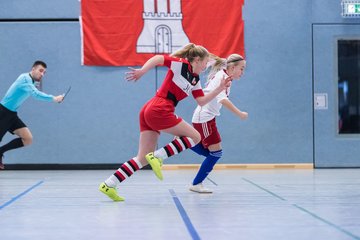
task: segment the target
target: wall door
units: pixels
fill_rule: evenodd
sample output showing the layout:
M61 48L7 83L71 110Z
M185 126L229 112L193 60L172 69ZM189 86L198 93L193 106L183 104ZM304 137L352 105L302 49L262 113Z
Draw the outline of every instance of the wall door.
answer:
M313 25L313 72L314 94L314 161L315 167L360 167L360 61L360 24L328 25Z

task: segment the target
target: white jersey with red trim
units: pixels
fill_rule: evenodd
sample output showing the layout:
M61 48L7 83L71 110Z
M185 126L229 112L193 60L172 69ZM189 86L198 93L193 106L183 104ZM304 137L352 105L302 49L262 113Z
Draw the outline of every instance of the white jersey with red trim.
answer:
M230 87L228 87L228 88L219 93L217 96L204 106L197 106L194 112L192 120L193 123L203 123L207 122L211 120L215 117L220 115L220 110L222 106L223 105L219 102L224 99L228 99L228 97L230 93ZM207 85L204 89L205 94L210 92L217 88L220 84L222 79L228 77L228 75L225 70L220 70L222 71L217 72L213 78L208 81Z
M192 93L193 97L196 98L204 95L200 82L199 75L193 73L192 68L190 64L186 59L170 57L171 56L164 56L164 66L167 66L169 69L163 83L156 93L157 96L169 99L173 101L175 105L180 101L188 96Z

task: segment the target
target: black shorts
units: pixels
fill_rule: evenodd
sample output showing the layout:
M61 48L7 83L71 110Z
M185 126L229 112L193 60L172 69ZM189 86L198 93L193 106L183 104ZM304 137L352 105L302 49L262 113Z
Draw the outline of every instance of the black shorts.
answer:
M14 131L21 128L26 127L27 127L22 120L18 117L17 112L15 112L11 111L0 104L0 142L5 134L7 133L5 132L11 132L9 133L14 134Z

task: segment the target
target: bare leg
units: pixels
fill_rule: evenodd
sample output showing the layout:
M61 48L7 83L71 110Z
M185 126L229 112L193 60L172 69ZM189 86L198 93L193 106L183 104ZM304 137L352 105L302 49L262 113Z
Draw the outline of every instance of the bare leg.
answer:
M15 134L20 137L24 145L25 146L30 145L32 142L33 138L31 133L29 129L30 128L25 127L24 128L20 128L15 130L14 133Z
M0 147L0 170L5 168L4 167L3 162L2 163L4 153L10 150L15 149L28 145L32 143L32 135L30 131L27 127L25 127L23 128L15 129L14 134L20 137L12 140L6 144Z
M198 131L192 126L183 120L180 123L173 127L167 129L161 130L164 132L171 134L175 136L180 136L178 137L185 136L191 138L194 142L196 144L200 142L201 138L201 137Z
M220 143L213 144L208 146L208 149L213 152L214 151L218 151L222 149L221 145L221 141Z
M15 129L14 134L20 137L12 140L6 144L0 147L0 157L7 151L25 146L31 144L32 140L32 135L29 129L25 127L16 130Z
M156 148L159 136L159 133L154 131L144 131L140 133L139 147L137 157L138 161L140 161L142 165L143 166L149 165L145 158L145 155L150 152L153 152Z
M162 131L178 137L174 139L174 140L162 148L159 149L154 152L154 156L157 158L161 158L163 160L181 152L196 145L196 144L200 142L201 138L201 136L198 131L185 121L181 121L180 123L173 127L166 129L162 130Z
M158 179L162 180L163 176L161 172L161 167L164 159L165 159L181 152L184 150L192 147L199 143L201 139L199 132L189 124L182 120L180 123L173 127L165 129L161 131L180 137L175 139L165 146L159 149L154 152L150 152L145 156L147 161L151 166L151 167Z

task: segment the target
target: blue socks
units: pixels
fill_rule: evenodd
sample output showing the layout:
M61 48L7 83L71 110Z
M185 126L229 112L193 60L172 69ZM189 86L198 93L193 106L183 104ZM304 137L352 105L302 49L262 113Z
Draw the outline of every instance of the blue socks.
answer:
M195 152L200 155L207 157L209 154L209 150L204 148L202 144L203 143L199 143L193 147L191 147L191 150Z
M200 144L203 149L202 151L198 146L199 144L192 148L191 147L192 150L201 155L204 155L200 153L205 153L204 149L205 150L207 150L208 154L206 157L201 166L196 176L193 181L193 185L196 185L202 182L212 170L217 161L221 158L222 154L222 150L215 151L211 152L208 150L202 147L202 145ZM197 146L197 150L193 149L196 148Z

